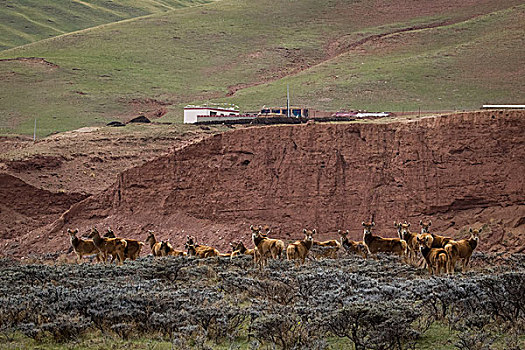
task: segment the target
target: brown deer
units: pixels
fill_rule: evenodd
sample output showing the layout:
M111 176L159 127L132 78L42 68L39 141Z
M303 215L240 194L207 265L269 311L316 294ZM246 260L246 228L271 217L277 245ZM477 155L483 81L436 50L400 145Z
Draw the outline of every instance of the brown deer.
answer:
M245 255L254 256L255 252L255 249L247 249L242 241L237 242L239 243L232 242L230 245L232 249L231 257L242 255Z
M418 257L419 247L417 240L418 234L410 232L409 228L411 224L406 221L403 223L398 223L394 222L394 225L396 228L400 239L404 240L407 244L408 249L407 253L407 257L408 261L415 263L418 261Z
M161 241L161 245L159 249L160 255L161 256L183 256L181 257L187 256L187 252L182 251L174 249L170 242L166 241Z
M92 238L95 246L101 251L104 262L106 262L108 254L112 256L112 262L118 257L117 264L122 264L124 261L124 252L127 246L127 242L125 240L117 238L102 238L96 228L92 228L89 238Z
M424 223L421 219L420 221L421 230L421 234L428 234L432 235L433 239L433 244L432 248L444 248L444 246L453 238L449 237L442 236L429 232L429 228L431 225L431 221L427 222L429 223Z
M256 227L251 224L250 228L252 232L252 240L254 244L255 248L254 259L255 264L258 264L260 268L267 264L267 259L271 257L272 259L281 258L284 251L284 242L281 240L268 238L268 235L271 229L267 228L266 233L262 233L262 226Z
M371 254L376 254L380 252L396 254L402 257L406 257L408 247L406 241L399 238L385 238L378 236L373 235L371 230L375 224L373 221L368 223L362 222L362 226L364 227L364 235L363 241Z
M161 241L157 241L155 236L154 231L148 230L148 235L145 241L146 243L150 245L151 251L153 256L158 257L162 256L161 248L162 244L162 242Z
M86 240L76 237L76 235L79 231L78 229L72 230L67 228L67 232L69 233L72 247L77 256L77 263L81 263L83 256L95 255L98 262L102 261L102 255L98 248L94 244L93 240Z
M199 258L206 258L216 256L221 256L218 250L214 248L209 246L201 245L197 244L195 237L187 235L187 241L185 247L187 250L187 255L191 256L195 256Z
M320 248L312 248L312 253L315 253L316 257L330 258L335 259L339 250L341 247L341 243L337 240L318 241L314 240L312 246Z
M357 241L349 240L347 236L349 234L349 230L346 230L346 232L342 232L341 230L338 230L338 232L341 237L341 244L343 248L344 248L346 252L361 255L365 260L368 256L369 252L368 248L364 243L363 241Z
M471 227L469 230L470 236L468 239L464 239L457 241L451 240L446 244L444 248L448 253L450 257L451 262L450 267L451 272L455 272L455 267L458 260L462 260L463 271L466 271L470 260L471 255L476 248L478 244L479 240L479 235L482 231L482 227L478 230L473 230Z
M304 239L300 241L297 241L291 244L289 244L286 250L288 260L294 260L296 261L295 265L298 266L304 263L309 251L313 245L313 237L316 233L316 229L310 230L303 229Z
M127 244L126 248L124 252L124 257L125 259L136 260L140 255L141 250L144 245L144 243L134 239L127 239L118 237L121 239L125 240ZM105 233L104 238L116 238L114 231L109 227L108 228L106 234Z
M432 248L433 242L433 238L431 234L426 233L417 236L417 239L420 251L426 262L428 270L430 274L441 274L441 270L448 274L450 271L450 257L447 251L443 248Z

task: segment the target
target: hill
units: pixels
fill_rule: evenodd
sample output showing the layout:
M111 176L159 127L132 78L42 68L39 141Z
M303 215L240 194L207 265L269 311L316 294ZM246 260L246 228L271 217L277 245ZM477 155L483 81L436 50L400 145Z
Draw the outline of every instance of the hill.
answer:
M0 50L4 50L56 36L104 24L176 9L179 8L209 2L205 0L134 0L130 1L120 0L107 1L97 0L74 1L62 0L47 1L43 0L29 0L7 1L1 2L0 19Z
M89 125L99 125L116 118L125 119L141 113L169 122L181 122L182 105L193 102L213 101L237 103L245 110L253 110L265 105L282 105L287 83L291 86L292 103L327 110L346 108L399 111L408 110L449 110L478 108L484 102L504 103L523 99L525 57L524 53L525 5L516 0L410 1L401 6L391 1L306 0L302 1L265 0L259 1L225 0L197 7L191 7L95 28L0 52L0 132L31 134L36 117L40 136ZM16 59L35 57L43 59Z
M506 112L501 111L458 114L384 123L328 123L244 128L215 135L122 172L110 187L75 204L51 225L28 231L17 231L16 239L3 241L17 242L15 246L6 245L5 254L19 256L65 250L70 246L64 232L69 227L78 227L82 232L94 226L116 228L122 236L145 239L146 230L155 230L161 239L169 238L175 246L182 247L186 234L195 235L200 241L226 251L229 241L242 239L249 242L249 224L270 224L276 237L292 240L299 238L302 228L317 228L320 240L337 238L337 229L349 230L353 240L362 237L361 222L374 214L378 232L383 236L395 236L396 232L392 222L396 220L409 220L418 232L418 221L431 219L434 232L444 233L457 239L462 238L469 226L484 227L479 249L501 252L524 252L525 212L523 201L524 185L522 178L525 166L522 161L525 152L524 111ZM47 237L41 244L40 237Z

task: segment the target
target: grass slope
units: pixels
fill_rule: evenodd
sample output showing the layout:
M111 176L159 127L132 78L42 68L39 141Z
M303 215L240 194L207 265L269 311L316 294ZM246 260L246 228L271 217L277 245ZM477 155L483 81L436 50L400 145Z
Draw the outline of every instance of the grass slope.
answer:
M1 0L0 5L0 51L62 34L103 24L146 15L154 13L163 12L187 6L209 2L205 0L117 0L110 1L96 0L56 0L52 1L38 0L23 0L11 1Z
M441 110L478 108L484 102L519 102L524 99L523 69L525 62L524 52L525 6L516 0L410 1L401 7L391 1L311 0L294 1L272 0L224 0L199 7L192 7L108 25L1 52L0 58L43 57L57 67L23 61L0 61L0 132L31 134L35 116L38 120L40 135L103 122L156 108L138 103L154 99L172 105L162 120L180 122L182 118L182 105L192 102L215 101L237 103L245 110L253 110L265 105L282 105L287 83L290 84L293 103L320 109L356 108L374 110Z

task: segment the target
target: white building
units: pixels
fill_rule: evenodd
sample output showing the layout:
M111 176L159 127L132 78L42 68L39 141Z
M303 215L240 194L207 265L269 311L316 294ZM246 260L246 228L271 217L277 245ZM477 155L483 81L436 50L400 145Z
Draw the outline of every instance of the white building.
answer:
M227 120L250 119L254 119L251 117L247 117L239 116L239 110L237 106L227 107L205 106L201 106L189 105L184 108L184 123L193 123L207 121L223 121Z

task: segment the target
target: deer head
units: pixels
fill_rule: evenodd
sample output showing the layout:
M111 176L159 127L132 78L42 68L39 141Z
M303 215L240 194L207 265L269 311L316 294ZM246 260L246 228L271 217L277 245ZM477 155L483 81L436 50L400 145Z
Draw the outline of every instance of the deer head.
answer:
M421 234L430 233L429 230L430 225L431 227L431 221L430 221L427 223L426 223L421 220L420 221L419 223L421 227Z
M79 232L78 228L73 230L72 230L68 228L67 231L71 237L71 238L75 238L77 233Z

